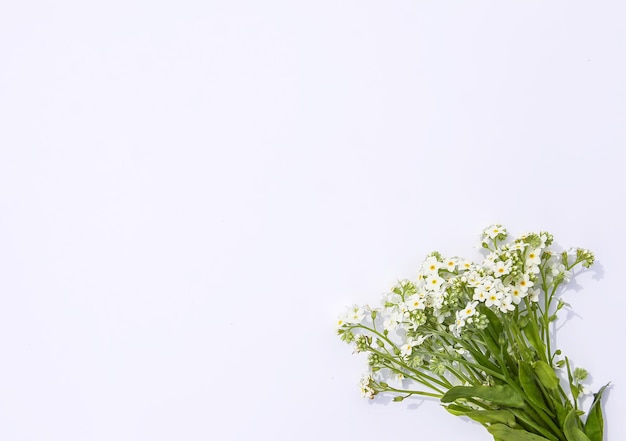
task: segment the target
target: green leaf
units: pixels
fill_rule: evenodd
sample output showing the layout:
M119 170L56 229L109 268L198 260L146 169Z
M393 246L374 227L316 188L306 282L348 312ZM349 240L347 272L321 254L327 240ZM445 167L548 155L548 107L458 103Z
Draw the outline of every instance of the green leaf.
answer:
M534 370L537 377L543 386L549 390L553 390L558 388L560 383L558 378L553 368L547 363L543 361L539 360L534 363Z
M484 308L480 308L480 312L482 312L488 319L491 325L495 335L501 335L503 327L500 320L493 310L487 307L482 307Z
M586 435L588 436L591 441L602 441L603 437L603 429L604 423L601 405L601 398L604 390L608 387L609 383L600 389L594 396L594 400L589 410L587 419L584 427Z
M536 381L536 377L532 367L528 362L519 361L519 378L520 384L531 404L543 410L552 416L554 415L545 402L543 394Z
M453 404L448 404L450 405L444 406L447 411L453 415L458 416L463 416L469 411L467 408Z
M578 411L574 409L569 412L569 413L565 419L563 429L567 441L591 441L589 437L580 429Z
M500 423L504 424L510 427L519 427L516 422L515 417L510 411L506 410L478 410L476 411L468 411L465 415L470 418L480 423L490 423L488 424Z
M552 402L557 414L557 418L560 425L563 426L566 418L569 413L573 408L569 401L566 401L565 406L557 399L552 399Z
M493 424L486 429L497 439L500 439L508 441L549 441L548 439L538 435L528 432L524 430L517 429L513 429L503 424Z
M559 441L558 437L557 437L546 428L542 424L535 413L533 418L528 412L528 410L516 409L510 409L517 419L522 427L526 429L533 429L536 433L540 433L548 439L552 441Z
M499 366L493 363L486 354L479 350L476 350L470 347L467 349L477 362L482 366L489 369L496 371L499 369Z
M524 402L523 397L516 392L513 388L507 385L498 385L496 386L456 386L449 389L441 398L441 402L446 403L450 403L458 399L471 398L476 398L488 401L498 405L506 406L516 408L520 408L524 406Z
M485 330L482 334L483 343L485 344L487 350L494 354L499 355L502 351L502 349L487 330Z
M527 326L523 328L523 331L532 346L538 354L545 354L546 348L544 343L539 335L538 331L535 327L535 322L529 321Z

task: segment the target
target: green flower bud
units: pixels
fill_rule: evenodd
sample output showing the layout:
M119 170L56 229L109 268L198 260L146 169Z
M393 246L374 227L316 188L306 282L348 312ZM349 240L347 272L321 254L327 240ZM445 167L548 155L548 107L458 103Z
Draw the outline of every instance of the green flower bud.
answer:
M575 368L574 372L573 373L573 378L577 381L582 381L586 379L588 375L588 373L585 369L579 368Z

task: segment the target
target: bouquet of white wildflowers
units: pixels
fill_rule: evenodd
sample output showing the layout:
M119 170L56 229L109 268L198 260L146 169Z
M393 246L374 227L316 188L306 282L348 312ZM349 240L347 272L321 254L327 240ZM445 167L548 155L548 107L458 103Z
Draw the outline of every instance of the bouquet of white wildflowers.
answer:
M583 384L588 372L576 367L553 344L552 325L558 314L567 304L559 298L560 290L570 279L578 266L589 268L595 258L590 251L579 248L558 253L549 250L554 238L545 232L527 234L512 241L507 240L508 234L502 226L494 225L483 231L482 244L488 253L481 264L455 257L447 258L435 251L425 259L415 280L402 280L386 294L381 307L354 306L338 320L338 332L341 339L355 347L355 352L368 352L369 374L363 378L361 386L364 396L373 398L380 393L391 393L398 402L415 395L439 399L450 413L471 418L484 426L496 441L603 441L603 421L601 397L606 385L595 393L585 412L582 408L586 388Z

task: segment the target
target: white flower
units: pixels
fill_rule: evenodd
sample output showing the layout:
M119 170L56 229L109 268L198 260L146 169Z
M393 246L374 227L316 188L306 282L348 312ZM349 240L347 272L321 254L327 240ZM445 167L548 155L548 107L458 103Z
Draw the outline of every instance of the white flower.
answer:
M571 280L572 275L572 271L564 271L563 274L564 277L563 280L566 284L567 283Z
M511 288L510 293L511 298L514 304L519 304L523 298L527 296L527 290L523 290L518 286L516 285Z
M482 281L482 286L487 290L491 290L495 288L500 281L491 277L485 277Z
M400 346L402 356L407 357L411 355L414 347L421 345L423 342L428 336L422 336L422 335L415 339L410 338L404 344Z
M478 300L473 302L469 302L466 306L461 312L461 316L465 319L466 319L473 316L476 312L476 308L478 304Z
M406 302L401 302L401 303L397 305L399 309L400 314L403 316L407 315L410 311L409 306Z
M530 289L528 292L529 298L531 302L535 302L535 303L539 301L539 297L540 291L539 289Z
M361 322L365 317L365 311L361 306L355 305L347 311L339 320L344 322L346 324L356 324Z
M460 270L467 271L471 269L473 265L473 263L469 260L462 260L458 262L457 261L457 266Z
M503 233L506 234L506 229L505 229L500 225L492 225L483 231L483 234L491 239L495 239L498 235Z
M384 297L383 304L389 303L390 304L396 305L400 303L402 301L402 297L398 294L393 292L388 292Z
M473 300L476 300L481 302L485 302L486 301L489 294L489 291L485 290L484 286L481 285L474 289Z
M503 297L502 293L495 290L491 290L489 293L485 302L485 305L488 307L494 306L499 307L501 303L502 295Z
M456 258L447 258L449 259L444 259L443 265L444 266L442 267L451 272L454 272L456 268L458 263Z
M528 274L524 274L522 278L518 283L519 288L523 291L527 293L528 289L534 286L534 284L530 279L530 275Z
M527 267L526 269L527 273L535 274L539 274L540 272L540 270L539 265L532 265Z
M468 286L472 287L476 287L480 285L482 281L482 278L480 274L476 271L469 271L471 272L467 273L466 279Z
M422 269L426 275L433 275L438 276L438 270L444 265L440 262L439 262L435 256L430 256L426 258L422 265Z
M425 286L427 290L433 291L437 290L440 288L444 281L443 279L435 275L427 276Z
M541 262L541 256L539 251L535 249L529 249L529 251L526 258L526 265L528 266L532 266L539 265Z
M490 252L485 258L483 262L483 265L490 269L494 267L495 265L496 259L500 256L496 253L494 252Z
M417 280L415 285L418 289L423 287L425 282L425 277L424 273L420 271L421 272L418 272Z
M527 248L528 244L524 242L518 241L520 242L515 242L515 243L511 245L511 249L513 250L522 251L526 246Z
M373 399L376 394L376 391L371 387L373 379L370 375L366 375L361 379L360 386L361 391L362 395L366 398Z
M504 262L502 261L498 261L493 268L493 272L496 277L501 277L505 275L509 274L512 263L510 260L508 260Z
M558 275L562 273L564 278L564 282L566 283L570 280L572 275L572 271L567 271L565 265L559 262L556 262L550 266L551 272L553 276L553 277L557 277Z
M444 299L444 292L440 291L432 291L428 292L424 299L426 307L436 309L440 309L443 303Z
M452 332L454 336L459 337L462 329L465 325L465 322L462 317L461 318L458 312L457 312L455 320L455 323L450 325L449 328L451 332Z
M426 305L426 303L423 295L415 294L410 296L409 296L406 301L407 306L409 311L420 310L421 310L425 309Z
M383 328L390 332L396 329L403 318L403 314L399 310L399 309L395 307L385 315L383 321Z
M445 312L439 309L437 309L433 311L433 316L438 319L437 320L438 323L443 323L445 319L451 315L450 311L445 311Z
M480 284L474 291L473 299L484 303L489 298L493 296L498 290L502 288L502 282L498 279L494 279L491 277L486 277L481 280Z
M551 262L550 266L549 267L551 272L553 276L557 276L566 269L565 265L559 261L555 261L557 262Z
M416 345L412 345L411 342L406 342L406 343L400 346L401 354L403 357L407 357L411 355L413 350L413 347Z
M515 310L515 306L509 296L503 296L500 303L499 308L501 312L506 313L506 312Z

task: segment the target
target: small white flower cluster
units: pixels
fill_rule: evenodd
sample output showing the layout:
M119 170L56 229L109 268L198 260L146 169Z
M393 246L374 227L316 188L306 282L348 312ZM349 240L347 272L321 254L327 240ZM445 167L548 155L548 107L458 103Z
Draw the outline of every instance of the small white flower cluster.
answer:
M530 233L510 241L506 229L499 225L492 225L483 231L480 242L485 250L484 259L479 263L457 257L445 257L437 252L431 253L420 266L415 280L402 280L384 295L382 305L376 308L353 305L337 321L340 338L354 346L356 353L368 353L369 372L361 381L361 394L371 399L381 392L395 395L392 401L401 401L414 395L438 398L452 414L474 417L480 409L480 421L496 439L570 439L573 428L582 427L577 403L589 390L583 383L588 374L583 368L572 369L568 358L560 359L561 351L553 349L551 327L560 309L567 305L558 295L559 287L571 278L577 264L587 268L595 261L592 252L579 248L557 253L550 250L554 238L548 233ZM584 423L585 433L602 436L602 418L599 403L605 385L595 396L590 413ZM566 396L555 370L563 367L567 369L570 394ZM557 421L546 413L548 405L554 416L564 409L570 413ZM523 409L523 418L511 410Z
M360 383L360 387L362 396L366 398L373 399L376 394L376 390L373 386L373 377L368 374L363 376Z
M436 253L426 258L421 267L416 281L411 288L412 294L404 297L394 292L388 295L385 303L387 307L379 312L385 317L384 328L390 332L399 326L416 326L410 320L412 311L426 310L440 323L446 322L450 331L458 337L467 324L471 324L479 315L477 307L481 303L490 308L505 313L512 312L527 295L532 302L538 301L540 290L534 287L547 237L539 236L536 246L532 246L522 238L517 240L513 245L492 249L481 264L457 258L445 258ZM506 230L499 225L491 227L484 231L483 243L488 244L498 238L503 241L506 237ZM404 346L419 345L418 340L408 340Z
M338 318L337 324L340 329L343 325L348 325L360 323L365 317L365 308L358 305L354 305L350 308Z
M428 256L421 265L415 281L402 280L388 293L384 295L383 307L374 309L354 305L338 321L340 335L347 341L353 341L352 331L359 332L354 325L365 324L376 327L376 322L382 323L385 336L400 349L400 355L406 359L415 353L415 349L432 337L431 351L436 342L441 342L441 332L447 332L460 339L465 333L484 328L487 320L484 308L488 308L495 313L505 315L531 308L531 304L537 303L543 290L557 281L567 281L571 275L568 253L553 253L548 249L554 238L548 233L529 233L507 244L508 232L500 225L493 225L482 231L481 244L488 252L481 264L457 257L443 257L437 251ZM586 250L577 249L573 251L579 257L586 257L590 265L594 256ZM441 344L436 351L448 350L448 346Z

